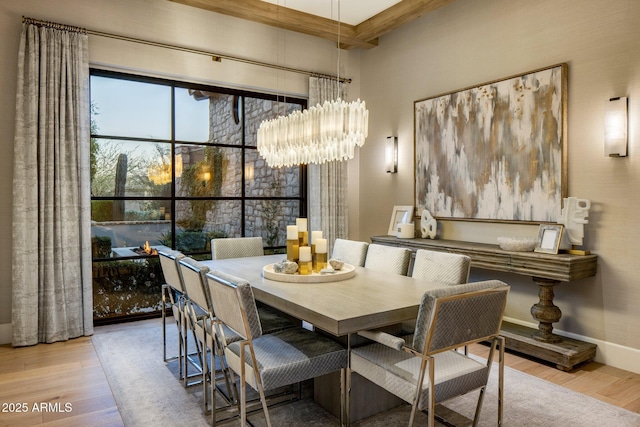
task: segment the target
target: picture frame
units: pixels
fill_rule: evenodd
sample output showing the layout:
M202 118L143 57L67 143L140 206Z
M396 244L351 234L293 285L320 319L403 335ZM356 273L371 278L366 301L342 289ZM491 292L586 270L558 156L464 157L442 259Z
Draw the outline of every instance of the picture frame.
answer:
M408 205L396 205L393 209L389 225L388 234L396 236L397 232L397 224L402 223L408 223L412 222L414 209L414 206Z
M562 224L541 224L539 229L538 238L534 252L552 254L557 254L559 247L564 227Z
M436 219L499 222L555 223L563 198L567 196L567 65L563 63L420 100L414 102L415 183L414 204L417 210L428 209Z

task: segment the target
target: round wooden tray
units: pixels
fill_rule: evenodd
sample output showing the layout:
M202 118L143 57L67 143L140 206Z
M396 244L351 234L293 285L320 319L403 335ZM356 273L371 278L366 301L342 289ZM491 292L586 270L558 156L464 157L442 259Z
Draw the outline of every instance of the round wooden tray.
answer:
M275 272L273 268L273 264L269 264L263 267L263 276L268 279L282 282L303 283L321 283L345 280L354 276L356 272L354 266L345 263L342 269L333 273L326 273L320 274L315 272L309 275L301 275L298 273L293 274L279 273Z

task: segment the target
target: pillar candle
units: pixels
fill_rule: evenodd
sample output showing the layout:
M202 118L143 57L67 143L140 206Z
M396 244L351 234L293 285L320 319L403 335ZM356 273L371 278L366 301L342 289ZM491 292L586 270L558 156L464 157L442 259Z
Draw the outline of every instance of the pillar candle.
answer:
M307 220L307 218L297 218L296 221L296 225L298 228L298 232L308 231Z
M322 238L322 231L312 231L311 234L311 245L316 244L316 240Z
M298 226L296 225L288 225L287 228L287 240L297 240L298 238Z
M315 244L315 252L318 253L327 253L327 240L322 238L318 238Z
M299 259L304 262L311 261L311 248L308 246L303 246L299 248Z

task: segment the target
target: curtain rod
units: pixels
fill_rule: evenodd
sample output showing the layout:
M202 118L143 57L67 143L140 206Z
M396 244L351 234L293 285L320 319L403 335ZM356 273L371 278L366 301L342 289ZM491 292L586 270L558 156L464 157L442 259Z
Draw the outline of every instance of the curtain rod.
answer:
M86 29L84 28L29 18L22 16L22 22L24 23L64 30L78 32L102 37L163 48L197 54L211 57L213 61L219 62L226 60L244 63L284 71L327 79L338 80L343 83L351 83L351 78L342 78L332 75L293 68L254 60L197 49L140 39L126 36Z

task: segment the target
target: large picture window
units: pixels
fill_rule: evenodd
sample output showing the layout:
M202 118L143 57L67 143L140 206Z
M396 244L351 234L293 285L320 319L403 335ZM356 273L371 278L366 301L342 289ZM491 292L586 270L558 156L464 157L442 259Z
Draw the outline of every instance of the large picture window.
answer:
M214 238L262 236L266 252L282 250L286 242L286 225L294 222L297 217L306 216L306 169L302 167L271 169L258 154L256 147L256 131L263 120L306 107L306 100L288 98L284 101L272 95L204 86L96 70L91 71L91 175L93 256L94 260L94 316L95 320L159 311L161 273L155 250L168 247L198 258L210 258L210 241Z

